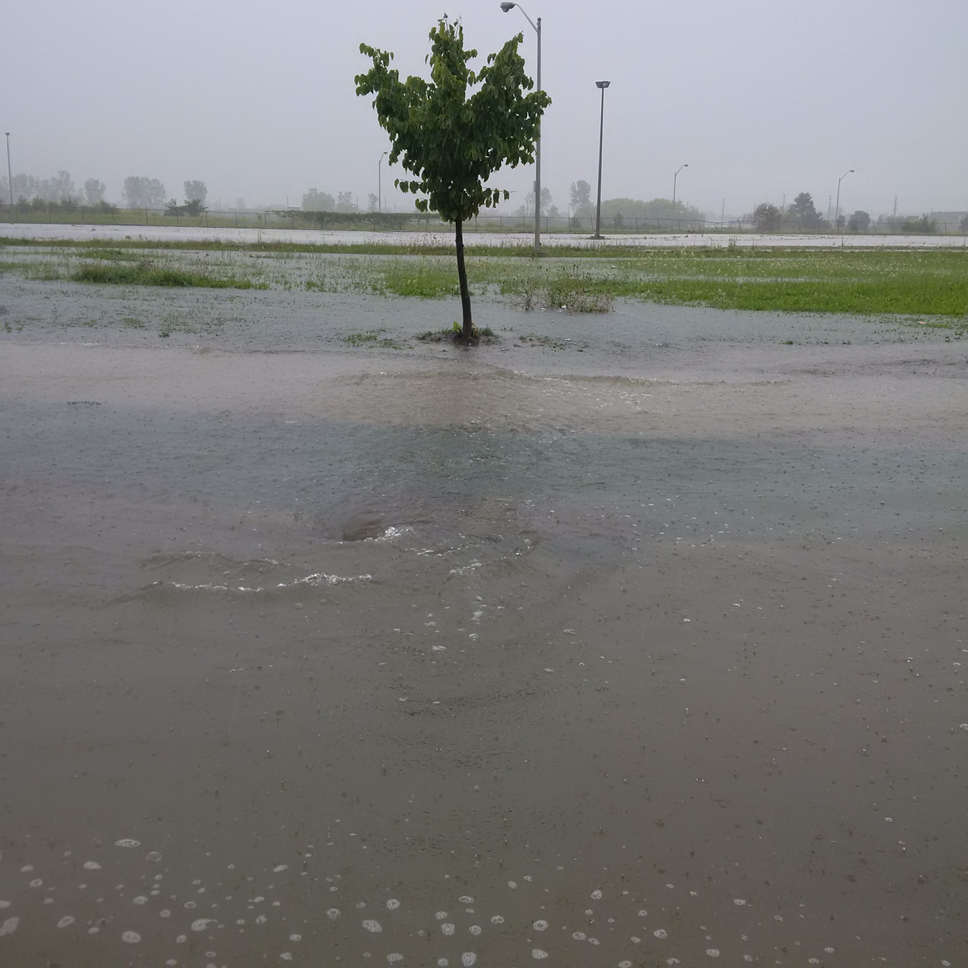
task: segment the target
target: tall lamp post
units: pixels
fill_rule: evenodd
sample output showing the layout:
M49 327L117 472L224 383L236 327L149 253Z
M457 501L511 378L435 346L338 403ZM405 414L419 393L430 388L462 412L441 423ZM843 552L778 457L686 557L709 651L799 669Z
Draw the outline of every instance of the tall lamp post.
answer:
M850 169L841 176L838 181L837 197L835 215L835 229L839 229L839 210L840 188L841 183L847 175L854 172L854 169Z
M382 213L382 159L388 155L388 151L384 151L381 155L378 164L378 212Z
M672 200L673 210L673 216L675 212L676 195L677 187L677 178L679 173L684 167L688 167L688 163L679 166L674 175L674 188Z
M599 152L599 160L597 194L597 207L595 239L601 239L600 225L601 221L601 197L602 175L603 141L604 101L604 95L605 89L609 87L610 81L596 81L596 85L601 91L600 149Z
M8 166L8 183L10 203L11 209L13 206L13 194L12 175L10 159L10 152L9 141L10 133L5 131L6 143L6 147Z
M539 118L538 134L535 153L536 166L535 171L535 214L534 251L537 256L541 250L540 233L541 203L541 151L540 122ZM541 92L541 18L537 17L537 23L533 22L521 5L514 2L502 2L500 5L503 12L507 12L516 7L520 10L537 34L537 90Z

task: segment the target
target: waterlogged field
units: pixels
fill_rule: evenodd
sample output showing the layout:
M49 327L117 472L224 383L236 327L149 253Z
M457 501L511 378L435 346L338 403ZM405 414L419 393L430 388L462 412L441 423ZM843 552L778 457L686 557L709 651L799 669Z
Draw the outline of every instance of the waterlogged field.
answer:
M830 262L792 254L638 258L560 253L537 263L501 250L472 258L476 321L495 335L471 350L419 337L448 327L457 312L448 254L6 245L0 299L0 964L25 968L163 965L178 968L264 964L631 968L709 965L949 967L968 963L966 607L968 369L960 315L776 313L666 304L600 287L788 278L791 285L922 275L937 289L961 284L956 254Z
M968 252L962 249L913 251L757 249L697 249L639 250L548 248L547 257L534 261L525 250L478 247L469 255L468 272L473 294L511 296L527 307L563 308L573 312L605 312L616 298L730 309L939 317L941 323L960 327L968 315ZM24 240L2 240L0 271L20 273L31 279L70 280L103 284L196 287L306 289L324 292L363 293L431 298L453 297L458 293L454 261L447 248L418 247L403 249L387 244L331 247L285 244L234 246L224 243L185 244L77 242L23 244Z

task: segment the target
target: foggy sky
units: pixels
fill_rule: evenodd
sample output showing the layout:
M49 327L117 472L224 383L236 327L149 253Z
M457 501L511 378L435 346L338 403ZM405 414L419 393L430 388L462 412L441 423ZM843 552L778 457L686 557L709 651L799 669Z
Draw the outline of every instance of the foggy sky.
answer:
M554 101L543 122L543 183L564 211L573 180L596 181L600 100L595 80L611 80L605 99L604 197L671 198L674 170L682 164L676 197L707 212L741 215L761 201L790 202L799 191L810 191L822 215L844 171L840 211L891 212L897 195L899 214L968 209L968 0L526 0L528 15L543 18L542 83ZM358 49L360 41L394 52L400 74L426 73L427 33L442 13L462 17L467 45L486 55L521 31L529 73L535 74L535 34L518 9L504 15L497 0L231 0L6 0L0 7L0 130L9 131L13 171L46 178L65 168L79 187L90 176L106 182L108 201L118 201L127 175L157 177L180 200L185 179L206 181L209 206L298 204L310 186L332 193L351 191L365 209L368 192L377 193L378 157L389 145L368 99L355 96L353 77L370 66ZM506 210L519 206L533 179L533 168L519 168L498 174L490 183L516 192ZM393 191L394 175L383 162L383 196L408 211L413 201Z

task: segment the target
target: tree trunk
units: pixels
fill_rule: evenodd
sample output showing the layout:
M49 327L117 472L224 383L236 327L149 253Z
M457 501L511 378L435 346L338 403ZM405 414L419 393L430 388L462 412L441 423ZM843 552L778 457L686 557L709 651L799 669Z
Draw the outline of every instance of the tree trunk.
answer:
M456 220L456 250L463 322L462 329L462 338L469 339L473 336L473 329L470 296L465 265L461 220Z

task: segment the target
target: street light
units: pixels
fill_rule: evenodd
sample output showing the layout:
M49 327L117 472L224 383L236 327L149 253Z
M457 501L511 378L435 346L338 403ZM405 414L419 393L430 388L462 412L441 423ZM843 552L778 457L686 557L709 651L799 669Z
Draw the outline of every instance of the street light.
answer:
M602 91L601 100L600 141L599 162L597 196L597 210L595 239L601 239L600 227L601 217L601 196L602 174L603 140L604 104L604 91L610 85L610 81L597 81L596 86Z
M540 254L541 180L541 153L540 122L539 118L535 157L536 162L535 177L535 216L534 251L536 255ZM516 6L525 17L537 34L537 90L541 92L541 17L537 18L536 24L531 19L520 4L512 2L502 2L500 6L503 12L507 13Z
M382 212L382 159L388 155L388 151L384 151L379 158L378 167L378 212Z
M684 167L688 167L687 163L680 166L676 171L674 175L674 188L672 200L673 212L673 216L675 213L675 204L676 200L677 180L678 174Z
M835 214L835 228L839 230L839 210L840 188L841 183L847 175L854 172L854 169L850 169L841 176L838 180L837 198Z
M13 190L11 166L10 161L9 132L5 132L6 140L6 146L8 166L8 184L11 209L13 206Z

